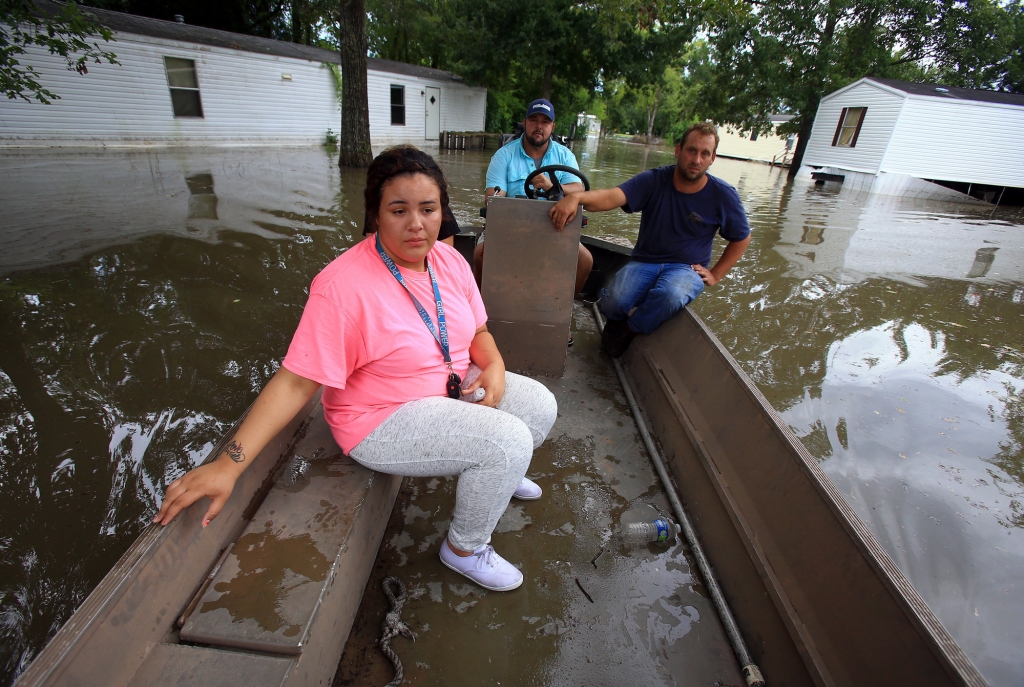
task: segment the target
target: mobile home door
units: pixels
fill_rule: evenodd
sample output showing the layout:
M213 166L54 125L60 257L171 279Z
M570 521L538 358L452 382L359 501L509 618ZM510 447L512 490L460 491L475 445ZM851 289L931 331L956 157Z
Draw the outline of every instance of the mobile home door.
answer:
M425 90L425 139L430 140L438 140L440 137L440 88L428 87Z

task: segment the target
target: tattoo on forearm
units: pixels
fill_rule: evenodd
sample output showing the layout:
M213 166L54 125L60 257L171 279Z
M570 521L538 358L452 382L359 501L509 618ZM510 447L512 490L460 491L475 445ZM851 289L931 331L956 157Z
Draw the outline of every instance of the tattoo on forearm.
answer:
M228 445L225 450L230 459L237 463L241 463L245 461L245 455L243 451L243 447L233 439Z

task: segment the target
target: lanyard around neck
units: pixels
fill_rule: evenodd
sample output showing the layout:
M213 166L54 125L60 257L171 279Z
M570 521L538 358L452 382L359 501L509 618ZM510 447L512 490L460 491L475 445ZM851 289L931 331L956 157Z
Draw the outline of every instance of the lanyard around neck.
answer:
M443 306L441 296L434 272L425 257L424 262L431 281L437 310L438 326L436 331L430 316L409 288L403 277L394 262L383 249L378 231L375 235L376 248L382 260L395 278L405 289L409 295L421 318L440 348L446 364L450 369L452 365L449 350L449 343Z

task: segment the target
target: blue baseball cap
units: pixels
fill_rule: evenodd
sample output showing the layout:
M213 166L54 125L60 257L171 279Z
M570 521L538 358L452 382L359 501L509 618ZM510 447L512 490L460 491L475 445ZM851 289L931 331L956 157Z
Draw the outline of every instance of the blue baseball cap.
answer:
M555 113L554 108L551 102L545 99L537 99L529 104L524 120L534 114L542 114L548 116L553 122L555 119Z

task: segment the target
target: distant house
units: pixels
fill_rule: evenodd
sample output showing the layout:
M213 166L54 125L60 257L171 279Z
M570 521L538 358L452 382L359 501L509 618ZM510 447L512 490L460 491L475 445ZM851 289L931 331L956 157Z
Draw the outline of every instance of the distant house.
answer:
M778 135L774 130L780 125L793 119L793 115L776 114L769 117L774 132L768 134L745 133L722 126L718 129L720 140L716 154L722 157L787 165L792 157L793 147L793 137Z
M599 137L602 129L602 122L594 115L582 112L577 115L577 134L586 127L587 137Z
M966 201L978 200L991 203L1010 202L1020 205L1024 200L1024 95L921 84L884 79L864 78L824 97L819 106L799 175L883 194Z
M341 121L338 86L330 65L340 64L339 54L330 50L102 10L86 8L115 33L116 42L103 45L116 54L120 65L91 64L85 77L67 70L62 60L33 47L21 61L32 66L41 74L41 83L61 97L49 104L0 99L0 147L45 146L283 145L323 143L328 128L338 133ZM486 88L471 87L449 72L370 57L367 72L371 140L378 145L436 140L442 130L483 131L486 106Z

